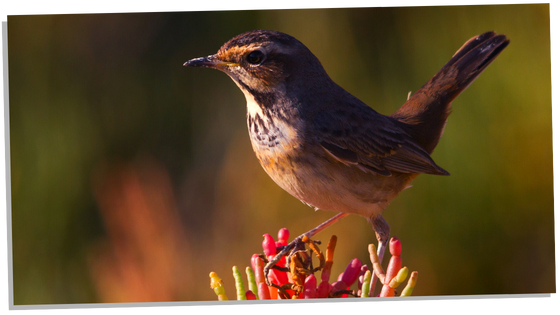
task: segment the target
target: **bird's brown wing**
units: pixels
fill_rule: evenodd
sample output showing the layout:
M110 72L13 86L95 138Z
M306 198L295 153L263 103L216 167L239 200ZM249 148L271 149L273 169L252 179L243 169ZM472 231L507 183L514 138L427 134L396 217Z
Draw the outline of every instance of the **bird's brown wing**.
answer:
M332 156L339 161L347 165L357 167L364 171L371 172L385 176L391 176L392 172L409 173L422 173L444 175L449 175L446 171L436 165L427 152L418 145L398 124L395 120L377 113L370 108L360 107L357 111L355 107L351 111L343 108L322 111L315 116L313 123L318 142Z

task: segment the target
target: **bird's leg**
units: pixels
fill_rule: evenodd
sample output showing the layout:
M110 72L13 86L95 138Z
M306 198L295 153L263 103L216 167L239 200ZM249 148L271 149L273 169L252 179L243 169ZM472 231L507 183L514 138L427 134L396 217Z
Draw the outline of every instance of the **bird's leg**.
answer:
M370 221L375 232L378 242L378 247L377 254L379 258L379 263L381 264L383 259L384 253L389 240L390 232L390 227L386 220L380 215L370 218ZM370 289L369 293L370 297L373 296L377 279L376 273L372 273L372 278L370 284Z
M339 213L329 219L311 230L297 237L291 242L285 246L283 246L281 252L277 253L275 257L268 262L264 268L264 274L267 285L270 285L270 282L268 278L268 273L271 268L278 263L281 258L287 255L290 251L289 258L297 251L302 249L301 246L303 245L302 238L306 236L310 238L329 226L335 223L344 217L348 215L348 213Z

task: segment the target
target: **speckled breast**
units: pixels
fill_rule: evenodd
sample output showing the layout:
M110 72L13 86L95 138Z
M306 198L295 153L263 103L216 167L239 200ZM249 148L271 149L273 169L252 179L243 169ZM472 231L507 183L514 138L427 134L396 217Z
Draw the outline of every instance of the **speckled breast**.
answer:
M299 136L295 128L285 122L281 119L274 119L269 115L261 113L252 113L247 115L247 121L251 142L255 153L262 166L267 173L278 185L291 194L301 199L301 188L299 184L300 180L297 176L298 161L301 159L302 149Z

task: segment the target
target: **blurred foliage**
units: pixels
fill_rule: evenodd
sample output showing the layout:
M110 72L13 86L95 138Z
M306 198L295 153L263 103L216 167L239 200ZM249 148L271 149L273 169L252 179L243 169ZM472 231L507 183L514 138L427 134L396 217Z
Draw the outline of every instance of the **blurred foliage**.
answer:
M214 293L207 288L209 270L228 275L231 265L249 266L248 255L259 251L258 244L264 232L287 227L295 234L303 233L334 214L312 210L277 187L262 170L252 152L246 129L244 96L225 74L216 71L181 67L185 60L214 53L226 40L242 32L257 28L278 30L296 36L316 54L335 81L383 114L390 114L439 69L467 39L491 29L508 35L512 43L497 59L455 102L444 136L433 155L435 161L451 173L451 177L421 176L384 212L394 234L407 244L407 266L423 275L414 295L506 294L555 292L549 6L545 4L523 5L423 7L165 13L8 16L13 267L15 304L215 300ZM365 219L351 215L332 227L325 235L340 235L337 255L343 262L355 257L368 262L367 244L376 239ZM345 266L337 266L332 273L339 274ZM227 295L236 296L230 283Z

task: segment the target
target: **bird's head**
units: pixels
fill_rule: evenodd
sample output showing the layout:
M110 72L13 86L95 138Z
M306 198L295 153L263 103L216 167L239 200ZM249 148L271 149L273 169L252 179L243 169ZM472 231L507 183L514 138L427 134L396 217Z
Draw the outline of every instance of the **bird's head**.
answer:
M286 34L274 31L262 30L253 30L234 37L223 45L216 54L190 60L184 63L184 66L206 67L221 70L230 76L237 84L245 94L273 93L280 90L285 90L288 83L302 84L316 76L327 76L321 64L308 48L295 38Z

